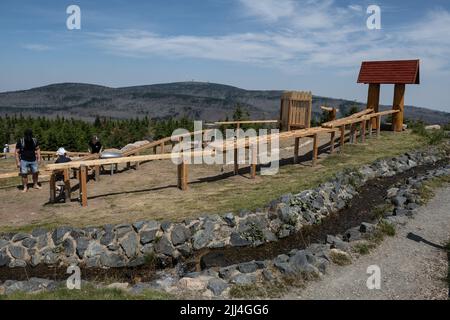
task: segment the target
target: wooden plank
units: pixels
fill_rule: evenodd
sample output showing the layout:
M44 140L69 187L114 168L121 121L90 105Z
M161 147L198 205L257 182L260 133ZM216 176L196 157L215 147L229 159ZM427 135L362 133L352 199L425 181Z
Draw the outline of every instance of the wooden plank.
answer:
M399 110L397 111L399 112L394 114L392 123L393 129L396 132L400 132L403 130L404 112L404 100L405 88L405 84L395 84L394 92L393 109L394 110Z
M69 169L64 169L63 173L64 177L64 184L65 198L65 202L68 203L70 202L71 198L71 189L70 178L70 174Z
M279 120L246 120L244 121L230 121L214 122L215 125L228 125L245 124L257 124L274 123L278 123L281 121Z
M359 118L365 115L372 113L374 111L371 109L366 109L362 111L354 114L350 116L332 121L323 123L321 127L325 127L330 128L339 126L342 124L350 124L352 121L357 122L357 118Z
M313 136L313 154L312 165L315 166L317 162L318 154L318 136L319 135L315 134Z
M80 176L79 180L80 194L81 205L84 207L88 206L87 205L87 167L84 165L83 164L80 168L80 172L79 176Z

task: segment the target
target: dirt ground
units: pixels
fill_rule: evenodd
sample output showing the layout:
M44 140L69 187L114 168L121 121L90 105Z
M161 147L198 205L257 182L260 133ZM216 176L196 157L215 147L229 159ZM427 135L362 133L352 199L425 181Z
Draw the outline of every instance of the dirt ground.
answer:
M238 176L232 175L233 165L189 165L189 191L182 191L176 188L177 177L176 166L170 161L162 160L141 164L139 170L119 168L122 172L109 176L107 167L99 182L88 181L88 207L82 209L78 201L77 180L72 180L73 191L71 203L49 204L49 186L44 182L42 190L31 190L23 195L17 187L0 189L0 231L27 230L37 226L52 227L56 225L86 226L137 221L145 219L168 220L179 221L188 217L200 216L204 214L219 213L243 209L252 209L265 204L286 192L298 192L301 188L316 185L337 171L345 167L370 162L381 156L399 154L424 144L417 137L407 133L398 134L384 133L382 139L369 139L365 145L348 145L342 154L328 157L329 135L320 136L320 144L319 166L311 167L311 144L309 139L302 139L301 143L307 143L300 151L300 164L292 165L293 141L282 141L281 146L281 171L275 176L258 176L253 181L249 176L248 166L243 165ZM0 172L7 172L14 168L14 160L0 160Z
M373 252L354 261L352 265L342 267L332 266L327 274L319 281L309 283L307 287L299 292L292 292L284 298L289 299L395 299L441 299L445 300L449 298L449 288L446 280L447 276L448 261L446 250L442 247L450 240L450 186L439 190L433 200L427 205L419 209L417 215L403 226L397 227L397 232L394 237L385 239ZM369 265L379 265L381 272L381 289L368 290L366 283L368 278L367 269Z

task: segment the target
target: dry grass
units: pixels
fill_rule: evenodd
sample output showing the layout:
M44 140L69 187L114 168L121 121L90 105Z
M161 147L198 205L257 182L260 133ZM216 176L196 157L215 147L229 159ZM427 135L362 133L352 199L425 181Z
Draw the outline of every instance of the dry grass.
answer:
M285 193L296 193L308 188L312 188L325 181L341 170L360 166L374 161L379 158L390 157L424 146L423 137L407 132L399 133L385 132L380 139L368 139L366 144L346 145L342 152L328 156L321 154L318 165L312 168L309 161L300 164L282 166L278 174L273 176L259 176L254 180L249 179L248 172L239 176L219 177L221 166L192 165L189 169L190 183L188 191L184 192L178 190L175 185L176 179L175 166L169 162L159 161L143 164L139 171L131 170L112 177L104 176L100 182L92 182L88 184L89 207L81 208L74 198L71 204L43 205L48 199L46 187L37 194L34 190L25 196L20 196L17 190L0 190L0 201L5 205L0 210L3 219L0 223L0 231L27 230L40 226L70 225L75 226L100 225L107 223L115 223L130 222L147 219L180 221L186 218L215 213L235 212L244 209L252 210L264 206ZM292 157L292 149L287 149L282 157ZM233 166L224 166L224 173L230 172ZM307 146L306 151L310 151L311 146ZM17 211L23 215L16 217ZM323 142L329 139L325 136Z

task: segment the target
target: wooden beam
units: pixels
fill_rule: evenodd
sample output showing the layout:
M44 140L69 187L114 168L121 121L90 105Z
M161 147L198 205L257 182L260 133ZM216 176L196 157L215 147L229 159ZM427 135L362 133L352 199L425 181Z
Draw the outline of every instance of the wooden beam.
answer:
M181 161L181 162L178 166L177 173L178 171L178 182L177 184L179 189L183 190L183 191L187 190L188 186L188 168L186 163L184 162L186 161Z
M317 162L318 154L318 136L319 135L315 134L313 136L313 154L312 165L315 166Z
M87 205L87 168L84 164L80 167L79 178L80 198L82 207L86 207Z
M394 92L393 109L394 110L398 110L399 112L394 114L392 123L393 129L393 131L400 132L403 130L404 112L404 100L405 88L405 84L395 84Z
M70 177L70 173L69 169L65 169L63 170L64 182L65 200L66 203L69 203L71 200L71 190Z
M218 122L214 122L215 125L228 125L245 124L259 124L274 123L278 123L281 121L279 120L248 120L244 121L228 121Z

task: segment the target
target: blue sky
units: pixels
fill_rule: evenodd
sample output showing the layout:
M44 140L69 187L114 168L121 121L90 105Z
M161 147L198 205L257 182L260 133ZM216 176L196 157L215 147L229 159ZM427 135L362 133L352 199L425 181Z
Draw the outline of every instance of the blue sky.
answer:
M311 90L314 94L362 101L366 100L367 86L356 83L360 62L366 60L421 59L421 86L407 86L406 103L450 112L450 2L446 0L425 1L269 0L166 0L130 1L120 0L96 1L33 1L1 0L0 5L0 91L19 90L59 82L79 82L100 84L115 87L191 80L223 83L249 89ZM382 30L370 30L366 28L367 7L372 4L381 6ZM81 7L81 30L67 30L66 25L66 9L71 3ZM382 86L382 103L392 103L392 86Z

